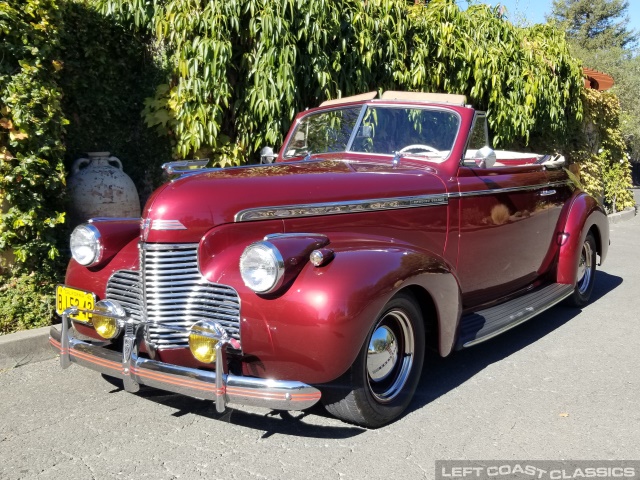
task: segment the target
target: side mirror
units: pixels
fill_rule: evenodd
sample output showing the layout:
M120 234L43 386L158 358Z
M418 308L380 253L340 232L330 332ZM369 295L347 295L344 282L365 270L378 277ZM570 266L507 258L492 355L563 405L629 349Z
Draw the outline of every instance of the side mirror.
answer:
M266 146L261 149L260 154L260 163L263 164L268 164L273 163L276 158L277 158L277 154L275 153L274 152L272 147Z
M475 152L477 153L471 158L475 163L477 167L482 168L489 168L493 167L496 162L496 153L490 146L485 146Z

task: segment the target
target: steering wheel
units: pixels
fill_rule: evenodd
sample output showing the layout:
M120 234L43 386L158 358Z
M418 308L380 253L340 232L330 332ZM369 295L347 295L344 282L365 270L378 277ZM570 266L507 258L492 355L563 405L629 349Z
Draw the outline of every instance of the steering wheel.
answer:
M431 146L424 144L413 144L403 147L400 151L399 149L398 153L404 153L412 150L416 150L418 149L439 154L440 152L439 150Z

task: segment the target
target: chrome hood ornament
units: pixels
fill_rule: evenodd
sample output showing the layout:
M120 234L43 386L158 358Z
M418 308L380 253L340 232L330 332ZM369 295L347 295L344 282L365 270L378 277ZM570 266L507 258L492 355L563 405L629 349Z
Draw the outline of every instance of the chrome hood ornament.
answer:
M186 160L176 161L164 163L161 167L167 174L172 175L176 174L181 175L204 169L208 163L210 159L202 159L198 160Z

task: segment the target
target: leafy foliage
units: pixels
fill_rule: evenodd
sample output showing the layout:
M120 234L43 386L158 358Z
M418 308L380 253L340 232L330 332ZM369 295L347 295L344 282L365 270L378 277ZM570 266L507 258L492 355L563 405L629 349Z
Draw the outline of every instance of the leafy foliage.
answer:
M614 77L615 84L610 93L602 94L591 91L585 92L583 99L586 111L585 126L572 156L581 163L583 181L592 194L603 197L608 208L614 211L633 206L633 200L628 188L632 186L629 160L640 160L640 105L637 100L640 93L640 58L634 48L638 39L638 32L627 29L628 19L627 14L628 2L620 0L554 0L552 18L566 30L572 54L581 60L585 66L606 72Z
M98 0L104 12L134 23L140 31L153 31L158 41L166 46L172 71L166 82L158 86L155 97L147 102L145 112L146 122L174 139L176 157L213 156L220 165L243 163L263 145L280 143L296 111L327 98L359 92L375 83L376 87L388 84L394 68L402 64L402 54L397 48L404 40L403 3L391 0L374 0L365 4L356 1L328 2L324 0L284 0L172 1L152 4L114 0Z
M552 14L550 18L559 23L560 28L566 29L572 55L580 59L585 66L610 74L616 82L611 91L619 97L621 109L621 123L620 127L633 162L640 162L640 104L637 100L640 95L640 56L636 44L638 32L627 30L627 13L628 3L617 0L600 0L596 1L586 0L555 0Z
M122 0L96 0L103 12L123 22L130 22L142 35L152 31L157 41L165 45L170 72L167 80L157 88L155 96L146 102L145 119L162 133L172 136L175 156L213 157L219 165L245 163L262 145L279 145L296 111L327 99L378 89L425 90L467 94L477 107L489 110L495 141L498 146L524 145L561 147L558 143L581 110L579 95L582 83L579 67L569 54L564 37L554 29L542 26L520 29L501 19L497 10L479 4L463 12L450 0L438 0L410 5L401 0L345 0L330 2L323 0L170 0L163 2L133 2Z
M15 276L5 278L0 288L0 335L14 332L19 330L46 326L52 323L55 312L55 283L49 279L32 273L33 274L19 274Z
M553 0L551 17L563 25L569 37L574 40L576 44L587 50L599 50L618 47L623 49L632 47L638 42L638 33L630 30L628 26L629 20L626 14L629 4L627 0Z
M60 12L64 26L60 33L60 58L64 65L59 74L58 82L63 92L62 109L69 120L65 137L67 168L76 159L91 151L108 151L122 160L125 170L137 185L141 198L146 199L161 180L161 164L171 160L171 149L168 137L158 138L155 132L148 128L141 115L145 98L153 95L156 85L162 81L166 74L163 68L163 50L151 42L148 35L134 35L132 31L97 12L91 0L74 0L61 3Z
M619 102L615 94L593 90L585 90L583 94L583 100L585 108L585 120L584 127L572 154L572 160L580 164L581 182L585 190L597 198L602 198L609 211L615 212L634 205L633 196L630 191L631 183L631 168L626 151L626 146L619 127L620 111Z
M57 84L58 72L63 66L56 56L61 22L60 14L55 0L30 0L0 3L0 138L0 195L3 205L0 226L0 251L8 251L15 255L14 272L28 273L36 269L54 277L60 262L58 247L65 217L64 192L65 179L62 160L64 152L62 139L66 122L61 109L61 94Z
M572 122L580 118L581 106L579 99L582 84L580 66L570 55L563 35L555 29L541 25L525 28L518 28L502 19L498 8L492 9L484 5L473 5L463 12L452 2L444 0L434 0L426 7L413 7L409 17L412 30L411 62L401 81L411 89L427 91L441 91L466 94L476 108L486 109L495 145L504 147L523 146L530 144L535 148L563 148L559 140L566 136Z

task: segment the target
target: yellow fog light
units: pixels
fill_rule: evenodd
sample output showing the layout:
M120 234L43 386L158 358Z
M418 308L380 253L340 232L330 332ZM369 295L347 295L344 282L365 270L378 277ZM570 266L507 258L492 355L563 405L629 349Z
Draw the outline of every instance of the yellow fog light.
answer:
M125 319L126 313L121 305L111 300L102 300L97 302L93 310L101 313L93 313L91 321L97 333L102 337L106 339L112 339L118 336L121 330L121 320Z
M196 331L192 331L189 336L189 344L190 350L194 357L201 362L206 363L213 363L216 358L216 352L215 348L218 342L218 340L207 337L197 333Z
M218 323L207 321L200 321L191 327L189 337L189 347L192 354L198 361L205 363L213 363L216 359L216 347L219 342L224 342L228 341L228 336L226 332Z

